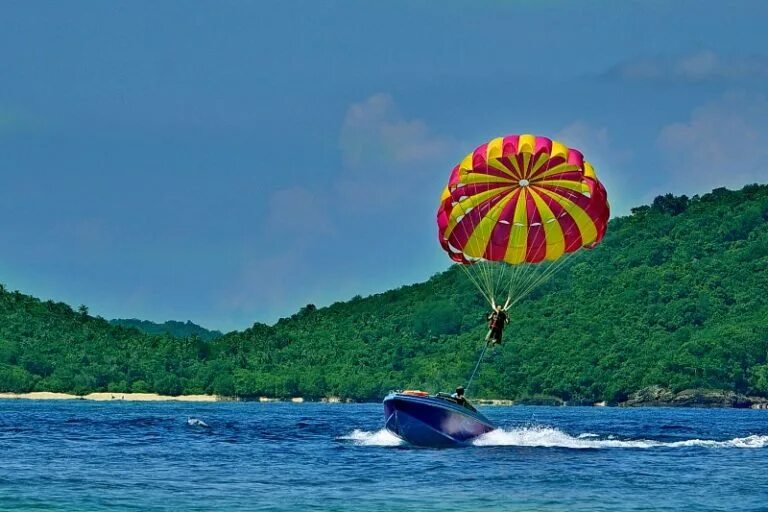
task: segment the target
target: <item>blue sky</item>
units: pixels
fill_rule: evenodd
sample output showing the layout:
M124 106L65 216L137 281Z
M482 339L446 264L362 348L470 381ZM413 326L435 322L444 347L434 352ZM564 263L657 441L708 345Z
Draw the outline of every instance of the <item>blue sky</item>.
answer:
M289 315L308 302L322 305L426 279L449 265L436 240L434 210L450 169L472 148L497 135L526 132L553 137L583 151L607 186L615 215L665 192L698 194L716 187L768 181L768 37L764 31L768 3L699 1L509 2L341 2L312 0L269 2L0 2L0 223L0 281L10 288L76 305L86 303L95 315L156 320L190 320L225 331Z

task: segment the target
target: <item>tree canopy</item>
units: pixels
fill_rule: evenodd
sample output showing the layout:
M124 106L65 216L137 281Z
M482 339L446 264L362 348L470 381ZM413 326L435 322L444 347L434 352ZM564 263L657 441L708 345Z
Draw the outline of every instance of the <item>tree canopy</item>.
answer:
M131 328L135 328L142 332L149 334L169 334L177 337L196 336L204 340L209 341L222 336L222 332L215 330L209 330L188 320L187 322L173 321L167 321L162 324L150 321L137 319L116 319L110 320L110 324Z

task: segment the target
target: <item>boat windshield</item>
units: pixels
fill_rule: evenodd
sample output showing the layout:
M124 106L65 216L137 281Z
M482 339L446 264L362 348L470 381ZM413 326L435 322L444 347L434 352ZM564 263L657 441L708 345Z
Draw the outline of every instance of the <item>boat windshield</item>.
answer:
M467 399L460 400L450 394L442 392L438 392L435 396L442 399L455 403L464 407L473 412L478 412L471 404Z

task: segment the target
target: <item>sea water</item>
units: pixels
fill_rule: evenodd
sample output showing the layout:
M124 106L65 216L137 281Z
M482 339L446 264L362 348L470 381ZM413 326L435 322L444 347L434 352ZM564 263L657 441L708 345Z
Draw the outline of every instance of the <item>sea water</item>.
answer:
M409 447L383 429L382 404L170 403L0 400L0 510L243 510L278 511L309 510L368 511L408 510L471 511L636 511L645 510L730 511L768 511L768 411L640 408L483 407L482 412L501 426L466 448L428 449Z

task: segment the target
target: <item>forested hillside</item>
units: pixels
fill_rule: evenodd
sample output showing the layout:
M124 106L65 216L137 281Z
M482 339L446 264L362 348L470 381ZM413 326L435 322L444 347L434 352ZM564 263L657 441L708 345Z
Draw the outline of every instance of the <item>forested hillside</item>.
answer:
M719 189L698 198L659 196L651 205L634 209L632 215L612 220L602 245L572 258L559 273L512 309L505 344L489 355L473 387L473 395L514 398L543 394L570 400L623 400L630 392L655 383L676 390L693 387L719 388L768 397L768 186L751 185L738 192ZM482 344L486 306L460 270L453 268L423 283L318 309L311 305L272 326L258 324L207 342L195 337L154 336L114 325L57 302L43 302L16 292L0 291L0 391L155 391L168 394L209 392L220 394L317 397L333 395L358 399L379 399L391 388L448 389L467 380Z
M109 321L111 325L116 325L128 328L135 328L144 333L151 334L168 334L178 337L183 337L196 336L204 340L209 341L222 336L222 332L215 330L209 330L190 321L183 322L177 321L167 321L162 324L146 320L132 319L114 319Z

